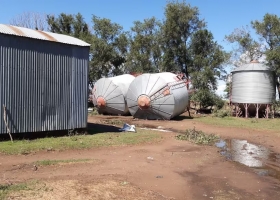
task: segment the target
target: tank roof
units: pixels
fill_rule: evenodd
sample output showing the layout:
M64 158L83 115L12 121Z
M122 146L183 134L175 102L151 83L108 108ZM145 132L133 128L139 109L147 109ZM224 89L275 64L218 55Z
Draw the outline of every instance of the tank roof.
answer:
M233 70L232 72L247 71L271 71L271 69L266 65L262 63L260 63L257 61L251 61L250 63L246 64L243 65Z

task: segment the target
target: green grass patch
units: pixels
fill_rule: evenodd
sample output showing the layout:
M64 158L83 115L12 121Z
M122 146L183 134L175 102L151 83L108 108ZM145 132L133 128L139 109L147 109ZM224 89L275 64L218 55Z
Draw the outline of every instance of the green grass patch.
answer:
M107 120L102 120L102 123L112 125L121 125L121 127L124 123L125 125L125 122L121 120L115 119L105 119Z
M93 159L70 159L66 160L43 160L37 161L33 164L40 166L46 166L55 165L64 164L79 163L83 163L93 161Z
M208 116L206 117L195 118L194 120L207 124L219 126L245 128L256 130L260 130L279 131L280 129L280 119L263 119L249 118L247 119L245 118L227 117L221 118Z
M35 181L31 181L31 182L15 184L12 184L0 185L0 200L3 200L7 199L8 195L12 193L26 190L32 190L36 183Z
M174 136L179 140L186 140L196 144L207 145L213 145L219 138L219 136L212 134L207 134L202 131L197 130L194 128L192 129L187 129L185 133Z
M27 154L43 150L49 150L47 151L56 150L79 149L85 149L97 147L115 146L132 145L155 142L159 141L161 139L161 135L157 132L152 131L148 130L143 130L139 129L136 134L133 132L101 133L90 135L80 135L60 137L55 138L53 137L47 138L43 138L32 140L15 140L13 144L11 141L4 141L0 142L0 153L9 154Z
M88 113L89 116L92 116L99 115L99 114L96 108L93 108L93 110L89 112Z

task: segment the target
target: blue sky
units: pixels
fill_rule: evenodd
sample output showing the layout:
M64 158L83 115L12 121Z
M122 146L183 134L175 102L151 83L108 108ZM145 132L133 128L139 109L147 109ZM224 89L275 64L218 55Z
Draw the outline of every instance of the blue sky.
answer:
M125 30L129 30L135 20L142 20L154 16L159 19L163 19L164 15L164 8L166 4L166 0L67 0L0 0L0 23L9 24L10 20L17 15L27 11L57 14L62 12L70 14L82 13L86 21L90 22L93 14L99 17L103 17L111 19L114 22L118 23L123 26ZM213 33L215 40L227 50L231 50L231 46L224 42L223 43L224 36L229 34L236 28L243 26L249 25L252 20L261 20L266 13L275 14L280 16L280 0L189 0L187 1L191 6L195 6L199 9L201 18L204 18L207 23L208 29ZM224 87L224 83L220 81L218 94L220 94Z

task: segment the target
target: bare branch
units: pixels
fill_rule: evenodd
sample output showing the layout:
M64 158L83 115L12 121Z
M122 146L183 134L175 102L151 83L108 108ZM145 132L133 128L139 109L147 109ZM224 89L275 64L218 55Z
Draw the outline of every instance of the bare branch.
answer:
M28 28L32 29L45 31L48 30L47 16L45 13L31 12L25 12L16 16L10 20L10 24L13 25Z

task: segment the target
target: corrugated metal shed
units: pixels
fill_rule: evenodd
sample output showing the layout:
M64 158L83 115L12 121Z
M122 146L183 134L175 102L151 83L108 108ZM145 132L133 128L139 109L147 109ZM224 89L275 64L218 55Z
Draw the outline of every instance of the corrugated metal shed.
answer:
M66 35L49 32L42 31L30 29L22 27L0 24L0 33L5 34L19 36L31 38L41 40L43 40L68 44L80 46L89 46L91 45L79 39L69 36Z
M50 34L57 42L40 35L39 31L29 30L23 28L17 29L24 32L25 36L10 29L2 25L0 29L0 102L1 109L0 114L0 133L7 133L7 129L4 122L3 105L7 107L7 119L9 127L12 133L35 132L72 129L79 128L85 128L87 125L88 76L89 56L89 45L80 40L71 37L55 34Z

